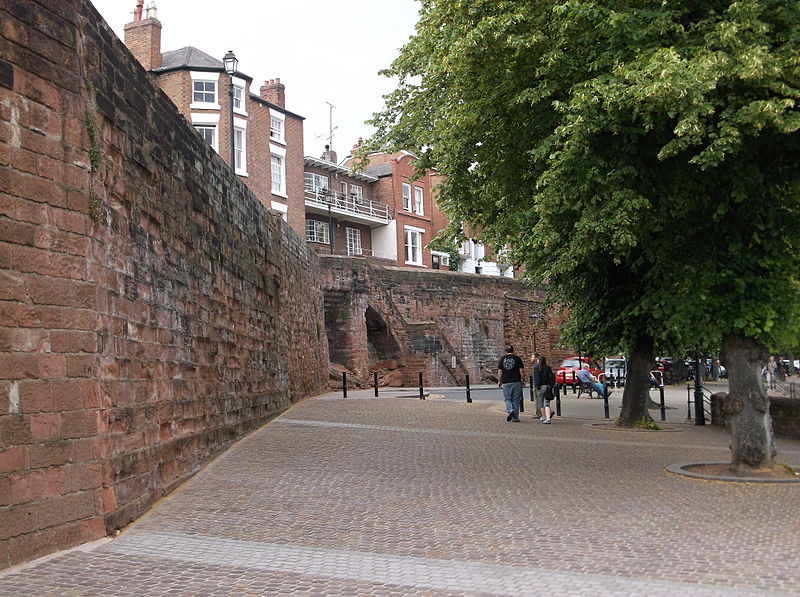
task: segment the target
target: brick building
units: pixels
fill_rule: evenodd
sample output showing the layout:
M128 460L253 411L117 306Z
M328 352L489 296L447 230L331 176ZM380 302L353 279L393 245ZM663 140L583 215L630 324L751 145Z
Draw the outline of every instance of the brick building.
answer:
M429 171L419 178L414 177L414 154L406 151L392 152L373 152L366 157L368 164L364 169L364 173L376 179L372 196L378 202L387 205L394 218L383 226L372 229L373 245L380 248L381 256L391 260L404 267L440 269L449 270L451 265L451 253L429 249L429 244L449 222L447 217L439 210L436 197L440 175L434 171ZM459 261L457 270L466 273L473 273L514 278L514 268L495 258L483 243L468 238L458 247ZM352 167L354 163L353 157L360 144L360 140L344 163Z
M395 251L393 245L386 249L385 232L393 218L393 212L388 203L377 201L375 197L377 178L366 173L356 173L337 163L335 152L327 149L321 158L306 156L304 161L305 203L305 239L321 254L351 255L386 258Z
M280 212L296 232L303 234L305 225L303 211L303 117L285 109L285 87L278 78L265 81L258 95L251 92L253 79L237 70L233 75L227 74L222 60L211 56L192 46L165 52L161 51L161 22L157 19L154 1L145 9L142 0L138 0L133 21L124 27L124 43L185 117L228 164L234 163L234 169L264 205Z

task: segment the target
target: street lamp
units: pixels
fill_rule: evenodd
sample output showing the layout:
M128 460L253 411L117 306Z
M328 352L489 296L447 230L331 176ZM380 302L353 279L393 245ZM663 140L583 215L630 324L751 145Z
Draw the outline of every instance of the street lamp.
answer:
M237 72L238 60L235 56L232 50L229 50L223 58L224 67L225 71L229 77L228 87L229 103L229 124L230 146L230 166L235 170L235 146L234 123L233 100L233 93L234 89L233 82L233 75Z

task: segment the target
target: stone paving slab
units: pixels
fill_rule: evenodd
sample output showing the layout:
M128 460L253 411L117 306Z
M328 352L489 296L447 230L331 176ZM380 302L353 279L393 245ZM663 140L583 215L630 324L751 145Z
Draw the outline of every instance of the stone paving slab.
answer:
M358 396L348 399L330 395L296 404L287 413L235 445L115 539L85 552L71 551L22 569L0 573L0 595L578 595L800 595L800 486L719 483L682 478L663 470L672 462L726 459L729 436L723 429L687 425L681 433L610 432L587 426L587 419L565 417L546 427L527 415L520 424L507 423L500 404ZM800 441L781 441L781 460L800 466Z

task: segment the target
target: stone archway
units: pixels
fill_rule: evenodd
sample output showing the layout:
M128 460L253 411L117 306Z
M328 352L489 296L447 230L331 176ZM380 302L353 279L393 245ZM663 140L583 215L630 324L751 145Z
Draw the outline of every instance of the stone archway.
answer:
M365 311L365 322L367 335L368 355L368 361L370 365L389 360L396 360L400 358L401 354L400 347L397 341L391 333L389 327L380 313L369 305Z

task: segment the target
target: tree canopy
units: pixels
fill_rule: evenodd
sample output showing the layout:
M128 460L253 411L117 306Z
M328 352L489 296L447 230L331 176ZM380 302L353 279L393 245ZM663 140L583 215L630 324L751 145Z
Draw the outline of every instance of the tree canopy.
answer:
M400 81L373 122L378 128L370 146L388 145L417 151L419 169L435 168L444 175L438 201L456 228L462 223L481 225L486 242L511 247L511 256L534 282L547 281L552 298L571 309L567 339L597 353L628 352L642 336L651 338L660 349L686 349L734 333L768 345L796 345L800 320L799 201L800 6L795 0L669 1L422 0L418 29L386 73Z

